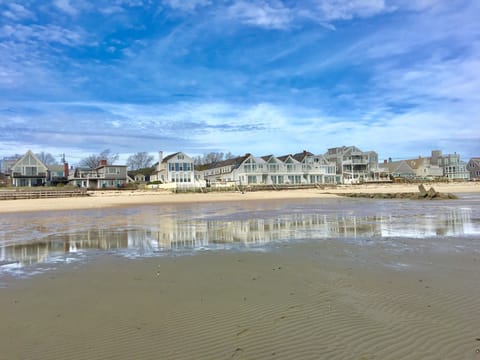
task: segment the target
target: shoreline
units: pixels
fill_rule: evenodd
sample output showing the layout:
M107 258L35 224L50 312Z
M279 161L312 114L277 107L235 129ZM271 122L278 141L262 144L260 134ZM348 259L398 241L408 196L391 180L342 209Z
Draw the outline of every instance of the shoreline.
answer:
M271 191L233 192L183 193L174 193L162 190L120 190L94 191L88 192L89 196L81 197L34 199L0 200L0 213L34 212L41 211L52 211L83 210L142 205L147 205L181 203L218 202L264 200L310 199L321 198L335 198L342 194L351 193L369 193L373 194L418 192L418 184L365 184L361 185L340 185L323 189L304 189ZM434 187L437 192L458 194L469 193L480 193L480 182L465 182L460 183L425 183L426 188Z

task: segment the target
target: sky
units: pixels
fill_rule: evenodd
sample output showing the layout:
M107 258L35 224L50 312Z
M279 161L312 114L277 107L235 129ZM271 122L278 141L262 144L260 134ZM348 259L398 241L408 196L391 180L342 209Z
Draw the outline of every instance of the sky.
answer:
M106 149L119 154L121 162L134 153L145 151L154 154L161 150L166 154L182 151L192 156L213 152L279 156L306 150L321 155L331 147L355 145L364 151L376 150L380 160L391 158L396 160L427 156L436 148L446 154L458 152L463 160L480 156L480 1L474 0L163 0L0 0L0 158L27 151L52 153L59 161L62 153L71 164Z

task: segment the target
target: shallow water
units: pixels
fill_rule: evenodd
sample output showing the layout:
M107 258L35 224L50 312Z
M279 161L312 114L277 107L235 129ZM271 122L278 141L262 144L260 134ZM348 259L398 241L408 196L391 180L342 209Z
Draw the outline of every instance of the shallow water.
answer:
M219 250L252 251L267 251L278 244L293 243L299 241L317 241L337 239L366 247L380 244L385 251L397 252L433 250L438 251L451 251L480 252L480 194L466 194L459 200L433 201L352 199L348 198L329 199L183 204L174 205L140 206L121 208L38 213L6 214L0 216L0 272L21 276L27 276L53 268L59 264L86 261L99 254L108 254L133 258L193 254L197 251Z

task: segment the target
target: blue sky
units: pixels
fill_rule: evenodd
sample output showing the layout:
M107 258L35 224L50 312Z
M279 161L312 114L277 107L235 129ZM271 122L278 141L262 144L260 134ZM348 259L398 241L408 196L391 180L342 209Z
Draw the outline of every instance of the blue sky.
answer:
M353 145L378 152L380 160L390 157L398 159L429 155L432 149L460 153L464 161L480 154L480 2L475 0L303 0L19 0L0 0L0 157L31 151L65 155L70 164L107 148L121 155L121 160L136 152L183 151L191 155L222 151L240 155L248 152L258 155L295 153L306 149L319 155L330 147Z

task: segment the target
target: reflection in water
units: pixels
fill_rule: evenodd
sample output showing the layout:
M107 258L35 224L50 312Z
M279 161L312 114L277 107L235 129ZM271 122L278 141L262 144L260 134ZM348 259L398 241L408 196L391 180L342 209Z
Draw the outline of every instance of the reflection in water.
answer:
M20 267L50 261L55 258L80 253L89 250L107 250L133 257L157 255L174 251L190 251L196 249L219 249L235 247L259 246L280 241L305 240L314 240L330 238L380 238L385 237L394 238L398 237L421 238L439 236L475 235L480 233L480 225L472 221L472 211L468 208L453 208L440 213L418 215L358 216L352 215L348 216L329 214L300 214L282 215L274 218L238 219L199 219L187 220L175 217L164 217L160 220L161 225L155 224L158 220L140 227L131 225L118 230L113 230L111 225L107 229L95 228L79 232L48 235L38 240L21 240L20 242L4 238L0 246L0 266L15 266Z

